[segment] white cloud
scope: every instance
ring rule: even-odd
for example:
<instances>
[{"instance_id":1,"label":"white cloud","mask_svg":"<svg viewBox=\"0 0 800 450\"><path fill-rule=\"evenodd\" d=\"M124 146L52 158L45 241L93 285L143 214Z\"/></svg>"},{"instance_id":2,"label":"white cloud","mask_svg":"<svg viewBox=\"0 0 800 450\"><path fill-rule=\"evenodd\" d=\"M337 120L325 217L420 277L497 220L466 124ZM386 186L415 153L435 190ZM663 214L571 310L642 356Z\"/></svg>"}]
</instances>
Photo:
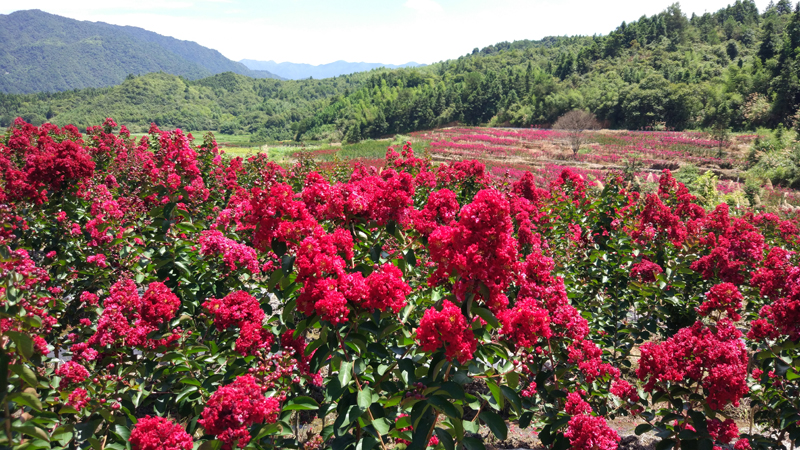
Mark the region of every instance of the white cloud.
<instances>
[{"instance_id":1,"label":"white cloud","mask_svg":"<svg viewBox=\"0 0 800 450\"><path fill-rule=\"evenodd\" d=\"M445 11L440 4L433 0L407 0L403 6L410 8L419 12L432 13Z\"/></svg>"}]
</instances>

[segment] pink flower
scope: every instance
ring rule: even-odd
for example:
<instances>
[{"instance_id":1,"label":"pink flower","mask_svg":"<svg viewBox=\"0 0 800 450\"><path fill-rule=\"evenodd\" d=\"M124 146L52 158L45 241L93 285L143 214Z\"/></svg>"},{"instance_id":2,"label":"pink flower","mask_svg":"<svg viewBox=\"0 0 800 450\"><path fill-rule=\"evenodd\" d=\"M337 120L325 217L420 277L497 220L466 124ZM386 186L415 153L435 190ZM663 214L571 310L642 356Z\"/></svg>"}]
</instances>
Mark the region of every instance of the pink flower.
<instances>
[{"instance_id":1,"label":"pink flower","mask_svg":"<svg viewBox=\"0 0 800 450\"><path fill-rule=\"evenodd\" d=\"M572 417L564 434L570 441L573 449L614 450L616 450L620 441L619 434L608 426L604 418L600 417L596 417L586 414L580 414Z\"/></svg>"},{"instance_id":2,"label":"pink flower","mask_svg":"<svg viewBox=\"0 0 800 450\"><path fill-rule=\"evenodd\" d=\"M573 416L583 414L590 414L592 410L591 406L584 400L578 392L571 392L567 394L567 402L565 406L565 412Z\"/></svg>"},{"instance_id":3,"label":"pink flower","mask_svg":"<svg viewBox=\"0 0 800 450\"><path fill-rule=\"evenodd\" d=\"M89 400L88 393L85 389L81 388L76 388L69 395L66 404L80 411L88 404Z\"/></svg>"},{"instance_id":4,"label":"pink flower","mask_svg":"<svg viewBox=\"0 0 800 450\"><path fill-rule=\"evenodd\" d=\"M191 436L179 425L164 417L152 417L148 415L143 418L139 419L130 434L129 442L134 450L191 450L193 447L193 441Z\"/></svg>"},{"instance_id":5,"label":"pink flower","mask_svg":"<svg viewBox=\"0 0 800 450\"><path fill-rule=\"evenodd\" d=\"M104 254L97 254L95 255L91 255L86 259L87 263L92 264L94 264L101 268L107 268L106 257Z\"/></svg>"}]
</instances>

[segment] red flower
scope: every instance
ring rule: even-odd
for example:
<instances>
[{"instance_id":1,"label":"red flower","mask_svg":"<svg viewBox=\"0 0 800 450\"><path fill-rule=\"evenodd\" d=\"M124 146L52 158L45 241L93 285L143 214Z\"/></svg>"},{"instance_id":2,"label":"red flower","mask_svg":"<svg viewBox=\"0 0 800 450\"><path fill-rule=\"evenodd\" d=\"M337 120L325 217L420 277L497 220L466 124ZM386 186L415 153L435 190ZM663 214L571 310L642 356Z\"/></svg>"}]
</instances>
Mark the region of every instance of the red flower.
<instances>
[{"instance_id":1,"label":"red flower","mask_svg":"<svg viewBox=\"0 0 800 450\"><path fill-rule=\"evenodd\" d=\"M477 342L474 337L472 330L458 307L449 301L445 300L441 311L431 308L425 311L417 331L417 339L423 351L437 351L444 345L446 357L452 362L455 358L462 364L471 359L477 348Z\"/></svg>"},{"instance_id":2,"label":"red flower","mask_svg":"<svg viewBox=\"0 0 800 450\"><path fill-rule=\"evenodd\" d=\"M257 255L255 249L246 245L238 243L232 239L226 238L219 230L207 230L202 232L198 242L201 244L201 254L205 256L218 255L222 255L224 262L229 270L233 271L239 268L244 268L254 274L259 273L260 269Z\"/></svg>"},{"instance_id":3,"label":"red flower","mask_svg":"<svg viewBox=\"0 0 800 450\"><path fill-rule=\"evenodd\" d=\"M366 284L369 289L366 301L363 303L363 307L371 311L377 310L384 311L391 309L396 315L406 304L406 296L411 293L411 289L402 279L402 271L390 263L386 263L366 277Z\"/></svg>"},{"instance_id":4,"label":"red flower","mask_svg":"<svg viewBox=\"0 0 800 450\"><path fill-rule=\"evenodd\" d=\"M429 197L425 207L419 211L411 211L410 218L415 230L419 233L426 236L430 234L435 228L441 225L449 225L454 219L460 208L455 193L448 189L440 189L442 190L432 192Z\"/></svg>"},{"instance_id":5,"label":"red flower","mask_svg":"<svg viewBox=\"0 0 800 450\"><path fill-rule=\"evenodd\" d=\"M645 258L643 258L641 262L633 265L630 274L631 278L637 279L638 281L648 283L656 281L656 275L662 273L663 269L659 265L652 262Z\"/></svg>"},{"instance_id":6,"label":"red flower","mask_svg":"<svg viewBox=\"0 0 800 450\"><path fill-rule=\"evenodd\" d=\"M706 295L706 301L702 303L698 309L698 314L702 316L707 316L716 311L724 311L731 320L737 321L741 318L737 311L742 308L742 303L743 297L735 285L728 283L724 283L713 286Z\"/></svg>"},{"instance_id":7,"label":"red flower","mask_svg":"<svg viewBox=\"0 0 800 450\"><path fill-rule=\"evenodd\" d=\"M191 450L193 447L193 441L191 436L179 425L166 418L160 417L152 417L148 415L143 418L139 419L130 434L129 442L134 450Z\"/></svg>"},{"instance_id":8,"label":"red flower","mask_svg":"<svg viewBox=\"0 0 800 450\"><path fill-rule=\"evenodd\" d=\"M490 297L482 300L496 313L505 308L508 300L499 297L512 280L517 258L517 242L513 236L513 226L510 215L510 206L504 195L497 190L485 189L478 192L471 203L462 208L459 222L452 227L444 226L434 229L429 238L429 247L431 259L438 264L438 268L429 280L429 284L435 284L455 274L461 277L462 291L482 283L489 289Z\"/></svg>"},{"instance_id":9,"label":"red flower","mask_svg":"<svg viewBox=\"0 0 800 450\"><path fill-rule=\"evenodd\" d=\"M258 349L270 347L274 339L273 335L262 327L265 316L258 300L244 291L237 291L230 294L221 300L211 299L203 303L203 307L214 315L214 323L218 330L222 331L232 327L240 327L240 332L235 345L236 351L244 356L254 354Z\"/></svg>"},{"instance_id":10,"label":"red flower","mask_svg":"<svg viewBox=\"0 0 800 450\"><path fill-rule=\"evenodd\" d=\"M608 426L604 418L591 416L592 415L582 414L571 418L563 435L569 439L573 449L612 450L616 450L620 441L620 438L616 431Z\"/></svg>"},{"instance_id":11,"label":"red flower","mask_svg":"<svg viewBox=\"0 0 800 450\"><path fill-rule=\"evenodd\" d=\"M155 326L170 321L174 317L181 305L181 301L167 286L160 282L152 282L149 286L141 300L141 317L144 322Z\"/></svg>"},{"instance_id":12,"label":"red flower","mask_svg":"<svg viewBox=\"0 0 800 450\"><path fill-rule=\"evenodd\" d=\"M88 392L84 389L80 388L76 388L68 397L66 404L74 408L79 411L83 409L87 405L89 401Z\"/></svg>"},{"instance_id":13,"label":"red flower","mask_svg":"<svg viewBox=\"0 0 800 450\"><path fill-rule=\"evenodd\" d=\"M68 361L60 365L55 372L57 376L61 377L59 388L64 389L72 384L77 384L83 382L89 375L88 370L82 365L72 361Z\"/></svg>"},{"instance_id":14,"label":"red flower","mask_svg":"<svg viewBox=\"0 0 800 450\"><path fill-rule=\"evenodd\" d=\"M723 422L717 419L707 420L707 428L710 435L713 439L726 445L739 436L739 431L735 422L731 419L727 419Z\"/></svg>"},{"instance_id":15,"label":"red flower","mask_svg":"<svg viewBox=\"0 0 800 450\"><path fill-rule=\"evenodd\" d=\"M224 443L222 449L231 450L235 442L239 448L244 448L249 442L251 437L246 429L253 424L270 423L276 422L280 408L278 400L264 397L261 388L253 377L246 375L237 377L233 383L219 388L208 401L202 413L202 418L198 421L205 429L208 434L214 435Z\"/></svg>"},{"instance_id":16,"label":"red flower","mask_svg":"<svg viewBox=\"0 0 800 450\"><path fill-rule=\"evenodd\" d=\"M502 324L501 335L505 335L508 340L514 343L517 349L525 347L532 347L538 343L540 338L547 339L552 336L552 332L549 326L549 316L547 311L541 308L539 302L531 298L522 298L511 308L500 313L499 318Z\"/></svg>"},{"instance_id":17,"label":"red flower","mask_svg":"<svg viewBox=\"0 0 800 450\"><path fill-rule=\"evenodd\" d=\"M660 344L646 343L641 346L641 358L636 373L640 380L646 381L644 389L649 392L663 389L662 383L698 383L704 388L709 406L715 410L719 410L729 403L738 406L739 401L749 390L746 383L748 356L739 332L728 319L720 319L714 332L698 321L692 327L680 329L677 334Z\"/></svg>"},{"instance_id":18,"label":"red flower","mask_svg":"<svg viewBox=\"0 0 800 450\"><path fill-rule=\"evenodd\" d=\"M565 412L571 415L590 414L592 410L591 406L584 400L578 392L571 392L567 394L567 401L565 407Z\"/></svg>"}]
</instances>

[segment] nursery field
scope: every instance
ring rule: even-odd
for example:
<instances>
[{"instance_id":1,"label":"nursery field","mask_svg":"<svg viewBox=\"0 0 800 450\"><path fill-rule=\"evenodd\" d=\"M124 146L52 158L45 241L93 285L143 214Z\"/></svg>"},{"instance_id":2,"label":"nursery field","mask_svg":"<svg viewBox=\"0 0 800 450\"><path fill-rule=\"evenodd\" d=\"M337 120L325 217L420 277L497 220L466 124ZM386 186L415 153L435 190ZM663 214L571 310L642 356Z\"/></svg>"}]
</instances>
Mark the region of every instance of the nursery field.
<instances>
[{"instance_id":1,"label":"nursery field","mask_svg":"<svg viewBox=\"0 0 800 450\"><path fill-rule=\"evenodd\" d=\"M476 449L525 448L614 450L647 443L657 450L792 448L800 443L800 220L789 191L766 186L755 195L734 178L745 169L751 135L718 142L702 134L666 132L598 132L574 155L556 131L535 129L453 128L415 134L407 142L373 141L358 146L278 147L224 154L211 135L195 139L179 130L152 129L136 138L110 119L82 134L75 127L35 126L18 119L0 139L0 391L3 402L0 447L18 449L217 450L226 449ZM687 162L703 174L686 186L681 175Z\"/></svg>"}]
</instances>

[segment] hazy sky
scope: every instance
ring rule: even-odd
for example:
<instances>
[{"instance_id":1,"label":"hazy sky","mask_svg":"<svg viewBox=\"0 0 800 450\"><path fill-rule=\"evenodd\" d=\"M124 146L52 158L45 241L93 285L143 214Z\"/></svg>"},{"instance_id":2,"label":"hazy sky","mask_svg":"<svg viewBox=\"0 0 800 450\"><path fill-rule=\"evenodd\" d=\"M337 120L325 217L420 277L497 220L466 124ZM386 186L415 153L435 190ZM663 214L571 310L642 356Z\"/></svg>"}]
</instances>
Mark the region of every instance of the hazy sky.
<instances>
[{"instance_id":1,"label":"hazy sky","mask_svg":"<svg viewBox=\"0 0 800 450\"><path fill-rule=\"evenodd\" d=\"M19 9L36 9L80 20L101 21L113 24L138 26L161 34L192 41L217 50L232 60L249 59L318 64L340 60L397 64L409 62L430 63L465 55L473 49L504 41L541 38L548 35L606 34L625 21L629 22L645 15L653 15L665 9L673 0L375 0L28 0L24 2L0 2L0 14L7 14ZM694 0L683 2L682 9L688 15L715 11L734 1L727 0ZM769 0L755 0L762 12Z\"/></svg>"}]
</instances>

